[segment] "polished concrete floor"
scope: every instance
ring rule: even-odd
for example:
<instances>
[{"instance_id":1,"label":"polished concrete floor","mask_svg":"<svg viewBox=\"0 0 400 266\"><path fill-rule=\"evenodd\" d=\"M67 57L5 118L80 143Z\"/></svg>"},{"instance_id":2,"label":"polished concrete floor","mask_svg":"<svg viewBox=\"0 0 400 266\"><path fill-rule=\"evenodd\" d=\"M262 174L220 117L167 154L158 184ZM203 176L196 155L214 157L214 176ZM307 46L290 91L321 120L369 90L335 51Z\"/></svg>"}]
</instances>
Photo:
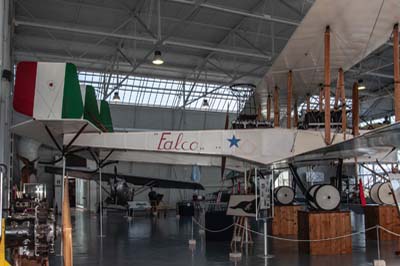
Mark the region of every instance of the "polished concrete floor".
<instances>
[{"instance_id":1,"label":"polished concrete floor","mask_svg":"<svg viewBox=\"0 0 400 266\"><path fill-rule=\"evenodd\" d=\"M276 240L270 241L270 253L275 256L267 261L262 258L263 250L263 237L254 235L255 244L243 250L243 258L237 262L229 261L229 243L206 243L203 235L199 235L197 228L195 236L197 243L195 250L189 249L188 243L191 233L191 219L177 219L172 213L166 218L157 219L146 217L138 217L129 222L119 214L109 214L104 220L104 238L99 236L98 217L77 210L73 214L73 238L74 266L111 265L115 266L124 265L147 266L169 265L180 266L194 265L198 266L253 265L262 265L281 266L285 265L342 266L372 265L372 261L377 258L377 252L376 243L370 241L366 245L364 235L353 237L353 253L349 255L325 256L311 256L298 253L297 243L291 242L284 242ZM400 265L400 258L394 255L394 244L390 242L381 242L381 257L386 260L388 266ZM59 255L51 259L51 265L61 265ZM353 217L358 223L362 223L362 217ZM259 227L258 231L262 231L262 226ZM353 230L359 229L354 225Z\"/></svg>"}]
</instances>

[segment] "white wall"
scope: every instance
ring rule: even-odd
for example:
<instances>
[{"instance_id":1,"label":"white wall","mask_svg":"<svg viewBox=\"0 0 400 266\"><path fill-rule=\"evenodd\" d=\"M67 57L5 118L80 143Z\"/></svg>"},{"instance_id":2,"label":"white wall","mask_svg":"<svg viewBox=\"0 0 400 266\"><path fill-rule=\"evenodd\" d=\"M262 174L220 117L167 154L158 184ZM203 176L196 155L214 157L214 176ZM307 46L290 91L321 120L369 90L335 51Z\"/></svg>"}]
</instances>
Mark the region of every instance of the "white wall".
<instances>
[{"instance_id":1,"label":"white wall","mask_svg":"<svg viewBox=\"0 0 400 266\"><path fill-rule=\"evenodd\" d=\"M130 129L134 128L138 129L161 130L174 130L178 129L189 130L212 129L219 129L224 128L226 113L218 112L197 111L189 110L165 108L157 108L141 106L123 105L119 105L111 104L110 106L114 127L120 130L125 129ZM230 114L230 119L234 118L234 114Z\"/></svg>"}]
</instances>

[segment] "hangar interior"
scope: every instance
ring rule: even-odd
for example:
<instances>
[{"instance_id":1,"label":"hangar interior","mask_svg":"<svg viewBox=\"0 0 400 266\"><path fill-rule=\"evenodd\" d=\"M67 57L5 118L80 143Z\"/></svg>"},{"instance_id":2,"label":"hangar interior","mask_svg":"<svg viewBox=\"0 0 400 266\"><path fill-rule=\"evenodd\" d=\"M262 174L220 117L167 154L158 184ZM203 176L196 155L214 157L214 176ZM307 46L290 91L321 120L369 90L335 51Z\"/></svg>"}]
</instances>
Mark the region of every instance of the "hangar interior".
<instances>
[{"instance_id":1,"label":"hangar interior","mask_svg":"<svg viewBox=\"0 0 400 266\"><path fill-rule=\"evenodd\" d=\"M244 1L198 0L0 0L0 67L2 76L0 90L0 173L2 225L0 247L0 265L238 265L397 265L400 261L400 176L398 172L398 148L400 144L400 87L399 40L400 2L396 0L372 0L367 4L361 0L250 0Z\"/></svg>"}]
</instances>

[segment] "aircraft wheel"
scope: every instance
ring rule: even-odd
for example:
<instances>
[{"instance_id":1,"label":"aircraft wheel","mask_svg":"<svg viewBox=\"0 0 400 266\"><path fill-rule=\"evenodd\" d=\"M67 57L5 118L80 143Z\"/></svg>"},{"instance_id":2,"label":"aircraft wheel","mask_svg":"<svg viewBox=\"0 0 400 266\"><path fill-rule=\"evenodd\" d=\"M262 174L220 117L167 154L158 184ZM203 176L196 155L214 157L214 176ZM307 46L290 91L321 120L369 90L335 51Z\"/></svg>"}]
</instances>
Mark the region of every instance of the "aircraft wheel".
<instances>
[{"instance_id":1,"label":"aircraft wheel","mask_svg":"<svg viewBox=\"0 0 400 266\"><path fill-rule=\"evenodd\" d=\"M315 192L321 185L317 184L312 186L308 189L309 196L310 195L313 199L313 201L309 201L309 203L312 208L312 209L317 210L318 210L318 206L316 205L314 201L315 197L314 198Z\"/></svg>"},{"instance_id":2,"label":"aircraft wheel","mask_svg":"<svg viewBox=\"0 0 400 266\"><path fill-rule=\"evenodd\" d=\"M383 204L383 202L381 202L378 196L378 190L380 186L383 183L375 183L371 188L369 193L370 195L371 200L375 203L378 204Z\"/></svg>"},{"instance_id":3,"label":"aircraft wheel","mask_svg":"<svg viewBox=\"0 0 400 266\"><path fill-rule=\"evenodd\" d=\"M395 203L395 202L391 186L392 185L388 182L384 182L386 183L381 183L378 189L378 193L377 194L380 201L384 204L390 205L394 205Z\"/></svg>"},{"instance_id":4,"label":"aircraft wheel","mask_svg":"<svg viewBox=\"0 0 400 266\"><path fill-rule=\"evenodd\" d=\"M338 190L335 186L329 185L321 185L315 192L314 197L316 205L322 210L326 211L330 211L334 210L338 208L340 204L341 198L340 194Z\"/></svg>"},{"instance_id":5,"label":"aircraft wheel","mask_svg":"<svg viewBox=\"0 0 400 266\"><path fill-rule=\"evenodd\" d=\"M275 191L275 199L278 204L283 205L289 205L293 203L295 196L294 190L291 187L287 186L279 186Z\"/></svg>"}]
</instances>

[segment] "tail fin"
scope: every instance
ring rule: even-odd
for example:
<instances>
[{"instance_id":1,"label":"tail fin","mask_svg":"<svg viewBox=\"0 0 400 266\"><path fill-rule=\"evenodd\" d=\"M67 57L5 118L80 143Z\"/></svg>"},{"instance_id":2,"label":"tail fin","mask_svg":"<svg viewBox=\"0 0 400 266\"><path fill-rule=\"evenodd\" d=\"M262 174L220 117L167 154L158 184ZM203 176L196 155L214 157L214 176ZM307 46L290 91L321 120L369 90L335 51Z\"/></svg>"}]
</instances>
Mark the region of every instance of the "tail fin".
<instances>
[{"instance_id":1,"label":"tail fin","mask_svg":"<svg viewBox=\"0 0 400 266\"><path fill-rule=\"evenodd\" d=\"M79 83L76 66L70 63L36 62L19 62L17 66L14 90L13 106L16 111L23 114L36 119L51 119L74 118L82 118L83 114L83 105Z\"/></svg>"}]
</instances>

